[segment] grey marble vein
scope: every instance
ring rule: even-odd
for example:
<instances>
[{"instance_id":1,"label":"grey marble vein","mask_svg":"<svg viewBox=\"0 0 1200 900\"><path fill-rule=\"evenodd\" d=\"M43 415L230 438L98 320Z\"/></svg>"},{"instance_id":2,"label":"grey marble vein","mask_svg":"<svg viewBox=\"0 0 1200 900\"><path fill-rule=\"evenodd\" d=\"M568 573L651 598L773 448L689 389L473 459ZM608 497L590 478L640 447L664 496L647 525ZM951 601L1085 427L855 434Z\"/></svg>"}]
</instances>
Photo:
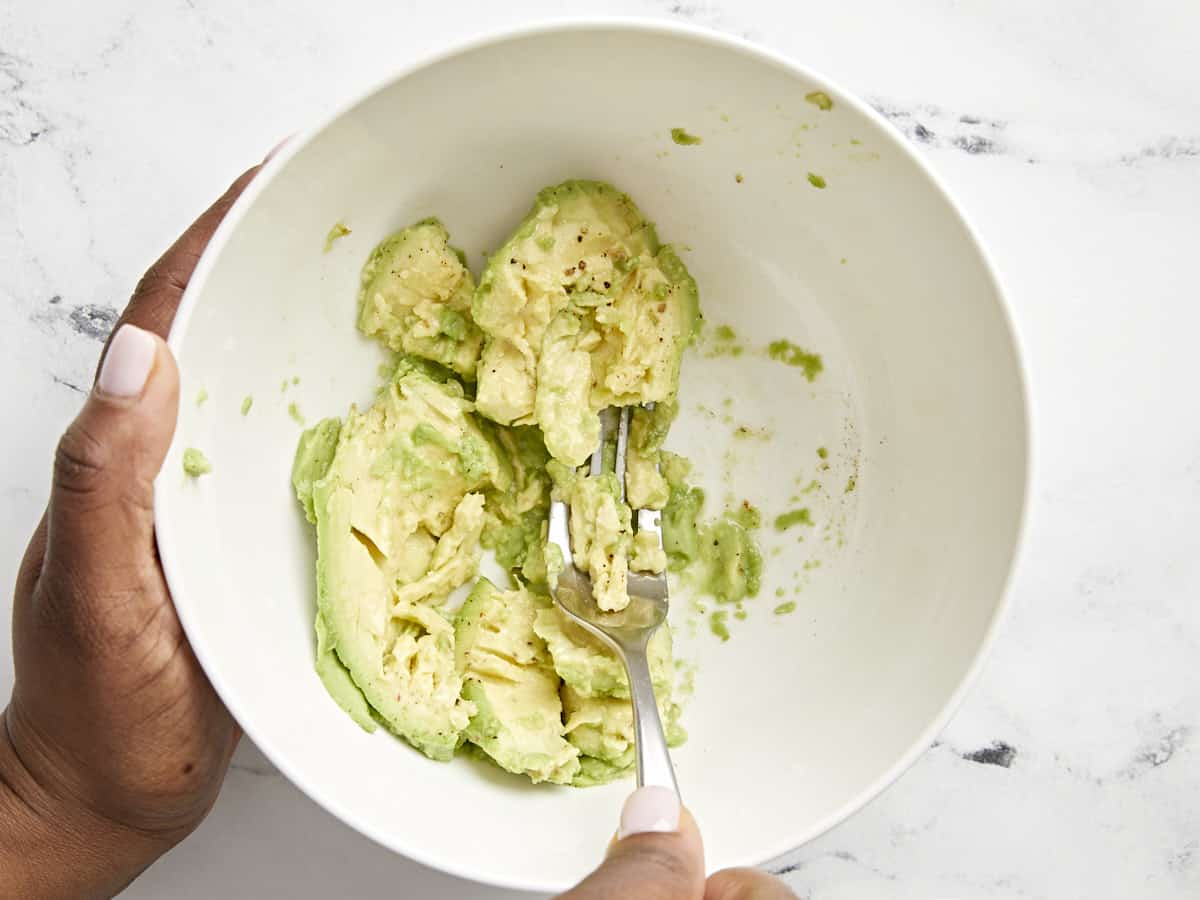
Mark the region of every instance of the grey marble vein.
<instances>
[{"instance_id":1,"label":"grey marble vein","mask_svg":"<svg viewBox=\"0 0 1200 900\"><path fill-rule=\"evenodd\" d=\"M1166 136L1153 143L1121 156L1120 161L1129 165L1133 165L1162 160L1172 161L1191 161L1200 160L1200 137Z\"/></svg>"},{"instance_id":2,"label":"grey marble vein","mask_svg":"<svg viewBox=\"0 0 1200 900\"><path fill-rule=\"evenodd\" d=\"M1017 749L1004 741L996 740L988 746L961 754L963 759L972 762L988 765L993 765L1005 768L1011 767L1017 756Z\"/></svg>"},{"instance_id":3,"label":"grey marble vein","mask_svg":"<svg viewBox=\"0 0 1200 900\"><path fill-rule=\"evenodd\" d=\"M0 142L16 147L22 147L34 144L51 130L51 124L41 112L33 106L27 95L27 74L31 63L0 47Z\"/></svg>"},{"instance_id":4,"label":"grey marble vein","mask_svg":"<svg viewBox=\"0 0 1200 900\"><path fill-rule=\"evenodd\" d=\"M1008 125L1003 120L973 114L949 112L937 106L923 105L907 107L876 97L870 100L872 106L915 143L932 147L951 147L972 155L988 155L1005 153L1007 148L1001 136Z\"/></svg>"}]
</instances>

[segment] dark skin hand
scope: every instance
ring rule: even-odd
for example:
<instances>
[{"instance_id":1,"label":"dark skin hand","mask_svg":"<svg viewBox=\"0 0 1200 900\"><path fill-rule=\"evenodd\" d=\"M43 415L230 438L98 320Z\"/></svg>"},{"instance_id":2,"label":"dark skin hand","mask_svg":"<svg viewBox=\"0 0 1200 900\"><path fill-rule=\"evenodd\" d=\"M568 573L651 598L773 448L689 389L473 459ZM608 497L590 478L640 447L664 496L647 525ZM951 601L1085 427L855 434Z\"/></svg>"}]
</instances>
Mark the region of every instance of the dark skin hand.
<instances>
[{"instance_id":1,"label":"dark skin hand","mask_svg":"<svg viewBox=\"0 0 1200 900\"><path fill-rule=\"evenodd\" d=\"M130 323L152 333L158 345L149 379L139 397L119 397L94 390L56 448L50 501L24 555L14 594L13 645L16 678L0 745L0 895L26 897L110 897L195 828L213 805L240 733L208 683L183 636L159 566L153 531L153 482L172 437L178 400L178 376L173 358L163 341L199 256L232 203L258 171L257 166L241 176L143 276L117 326Z\"/></svg>"},{"instance_id":2,"label":"dark skin hand","mask_svg":"<svg viewBox=\"0 0 1200 900\"><path fill-rule=\"evenodd\" d=\"M178 370L164 340L197 261L221 220L260 167L247 170L143 276L104 350L96 386L56 448L50 501L23 558L15 588L13 622L14 687L0 733L0 898L105 898L113 896L197 827L214 804L240 734L189 648L169 597L154 540L153 483L171 442L178 405ZM779 900L794 896L781 882L752 870L725 870L705 879L701 839L694 820L671 795L638 805L639 792L626 804L621 833L596 871L564 896L566 900L623 897L633 900Z\"/></svg>"}]
</instances>

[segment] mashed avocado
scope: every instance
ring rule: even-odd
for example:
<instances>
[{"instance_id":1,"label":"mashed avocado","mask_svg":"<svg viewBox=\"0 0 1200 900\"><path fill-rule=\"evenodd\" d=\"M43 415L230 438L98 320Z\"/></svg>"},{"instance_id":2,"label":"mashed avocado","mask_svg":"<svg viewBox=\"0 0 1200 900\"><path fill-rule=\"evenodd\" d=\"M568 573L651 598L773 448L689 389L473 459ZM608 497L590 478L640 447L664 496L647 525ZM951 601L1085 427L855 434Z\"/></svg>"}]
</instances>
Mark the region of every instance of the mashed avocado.
<instances>
[{"instance_id":1,"label":"mashed avocado","mask_svg":"<svg viewBox=\"0 0 1200 900\"><path fill-rule=\"evenodd\" d=\"M538 610L532 629L546 644L558 675L564 683L585 696L629 697L629 684L623 665L612 651L555 607ZM670 695L673 677L672 637L668 627L655 632L648 646L648 657L653 685L660 695Z\"/></svg>"},{"instance_id":2,"label":"mashed avocado","mask_svg":"<svg viewBox=\"0 0 1200 900\"><path fill-rule=\"evenodd\" d=\"M557 674L562 680L562 705L565 716L565 737L580 753L580 768L572 781L577 786L603 783L628 774L635 760L632 709L628 701L629 685L623 665L612 651L554 607L547 606L537 611L532 629L545 643ZM673 701L674 664L670 629L664 625L652 636L648 649L651 677L669 745L676 746L686 740L686 733L679 723L680 709Z\"/></svg>"},{"instance_id":3,"label":"mashed avocado","mask_svg":"<svg viewBox=\"0 0 1200 900\"><path fill-rule=\"evenodd\" d=\"M437 362L469 380L474 378L483 336L469 316L474 283L461 255L449 245L449 235L439 220L430 218L400 231L380 243L372 252L362 271L359 299L359 328L365 335L378 337L385 345L397 351Z\"/></svg>"},{"instance_id":4,"label":"mashed avocado","mask_svg":"<svg viewBox=\"0 0 1200 900\"><path fill-rule=\"evenodd\" d=\"M294 468L294 482L302 503L310 491L318 543L318 607L325 635L324 648L333 652L384 725L436 760L450 758L475 707L462 693L462 677L456 665L452 624L437 608L453 590L476 576L484 517L483 490L505 486L498 457L471 414L473 408L456 382L438 383L415 366L401 366L374 404L362 413L352 407L337 435L335 449L323 475L309 483L319 466L321 441L328 442L334 429L327 421L302 438ZM321 673L328 685L330 668Z\"/></svg>"},{"instance_id":5,"label":"mashed avocado","mask_svg":"<svg viewBox=\"0 0 1200 900\"><path fill-rule=\"evenodd\" d=\"M631 416L626 468L626 488L629 505L634 509L663 509L669 500L669 485L664 475L660 471L660 451L670 426L678 412L678 404L672 401L655 404L652 408L641 407L635 410Z\"/></svg>"},{"instance_id":6,"label":"mashed avocado","mask_svg":"<svg viewBox=\"0 0 1200 900\"><path fill-rule=\"evenodd\" d=\"M612 472L594 476L586 476L554 459L546 466L554 482L553 497L569 504L571 543L575 566L590 576L594 598L601 610L614 611L624 609L629 603L626 585L633 539L630 507L621 500L620 484Z\"/></svg>"},{"instance_id":7,"label":"mashed avocado","mask_svg":"<svg viewBox=\"0 0 1200 900\"><path fill-rule=\"evenodd\" d=\"M636 752L632 708L627 700L606 696L589 696L578 693L568 685L563 686L562 699L566 717L565 729L569 740L584 758L593 758L610 766L613 778L624 774L634 765ZM678 746L686 740L686 733L678 723L680 711L676 704L670 702L669 695L658 694L656 698L669 746Z\"/></svg>"},{"instance_id":8,"label":"mashed avocado","mask_svg":"<svg viewBox=\"0 0 1200 900\"><path fill-rule=\"evenodd\" d=\"M724 512L720 517L706 520L702 516L705 499L703 490L686 483L691 466L683 457L663 451L661 455L661 467L670 489L668 502L663 512L663 542L670 570L677 572L694 591L711 596L722 603L738 603L759 593L763 561L755 535L761 523L758 511L746 507Z\"/></svg>"},{"instance_id":9,"label":"mashed avocado","mask_svg":"<svg viewBox=\"0 0 1200 900\"><path fill-rule=\"evenodd\" d=\"M683 264L628 197L604 183L573 181L542 190L530 214L488 262L477 287L442 223L430 218L398 231L377 246L364 266L358 303L358 329L395 354L372 404L320 422L301 436L291 471L296 496L317 537L316 672L335 702L368 732L381 724L433 759L446 760L468 742L503 769L539 782L585 786L628 775L635 753L628 679L618 656L554 607L549 594L560 570L571 562L590 576L601 608L625 607L629 571L696 570L700 589L735 602L757 591L761 559L745 514L702 521L703 492L686 484L687 463L661 449L676 413L681 357L699 325L696 286ZM599 411L609 406L632 406L625 485L611 472L593 476L581 467L599 444ZM664 625L648 645L651 674L668 738L674 744L685 739L673 693L672 632ZM570 502L573 561L545 541L552 494ZM663 541L634 529L630 507L662 511ZM513 578L508 591L477 575L485 548ZM456 613L453 599L472 586Z\"/></svg>"},{"instance_id":10,"label":"mashed avocado","mask_svg":"<svg viewBox=\"0 0 1200 900\"><path fill-rule=\"evenodd\" d=\"M292 467L292 481L297 497L309 522L316 525L316 518L313 506L313 484L324 477L331 464L341 430L341 420L337 418L327 418L301 435Z\"/></svg>"},{"instance_id":11,"label":"mashed avocado","mask_svg":"<svg viewBox=\"0 0 1200 900\"><path fill-rule=\"evenodd\" d=\"M640 405L675 398L682 352L691 340L699 317L695 283L672 248L660 244L654 229L628 196L603 183L573 180L541 191L531 211L506 244L490 258L472 302L472 314L486 338L478 369L478 410L500 425L540 424L550 456L569 465L580 465L598 445L600 409L610 406Z\"/></svg>"},{"instance_id":12,"label":"mashed avocado","mask_svg":"<svg viewBox=\"0 0 1200 900\"><path fill-rule=\"evenodd\" d=\"M510 486L505 490L488 491L485 507L486 519L482 539L483 546L495 552L498 563L506 569L518 571L527 582L546 582L546 569L543 552L550 501L550 478L546 470L548 458L539 429L533 426L508 428L490 427ZM480 422L489 428L490 423Z\"/></svg>"},{"instance_id":13,"label":"mashed avocado","mask_svg":"<svg viewBox=\"0 0 1200 900\"><path fill-rule=\"evenodd\" d=\"M455 618L455 634L458 668L463 674L463 696L474 704L475 710L464 735L507 771L528 775L532 780L568 784L579 771L579 750L564 738L563 709L559 694L559 681L544 641L534 633L534 617L549 606L550 600L522 588L503 593L485 579L480 579Z\"/></svg>"},{"instance_id":14,"label":"mashed avocado","mask_svg":"<svg viewBox=\"0 0 1200 900\"><path fill-rule=\"evenodd\" d=\"M198 449L189 447L184 450L182 461L182 466L186 475L195 478L209 473L213 470L211 463L205 454Z\"/></svg>"}]
</instances>

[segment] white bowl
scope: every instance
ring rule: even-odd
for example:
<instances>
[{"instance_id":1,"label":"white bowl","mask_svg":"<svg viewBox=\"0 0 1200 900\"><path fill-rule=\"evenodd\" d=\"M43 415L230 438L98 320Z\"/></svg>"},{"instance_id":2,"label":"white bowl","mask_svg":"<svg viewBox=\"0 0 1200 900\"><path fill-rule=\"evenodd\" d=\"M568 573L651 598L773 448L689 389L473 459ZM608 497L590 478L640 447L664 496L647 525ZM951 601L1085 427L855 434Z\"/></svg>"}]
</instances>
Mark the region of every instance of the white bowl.
<instances>
[{"instance_id":1,"label":"white bowl","mask_svg":"<svg viewBox=\"0 0 1200 900\"><path fill-rule=\"evenodd\" d=\"M683 795L704 829L710 867L766 862L825 831L874 797L926 748L960 699L994 632L1022 527L1027 478L1028 422L1021 364L1000 288L982 247L945 190L899 135L861 101L793 63L737 40L674 25L611 21L540 27L477 41L405 71L289 145L257 178L223 223L192 279L170 338L184 374L177 438L158 484L158 541L169 585L190 642L218 692L249 736L294 783L335 815L383 845L444 871L500 886L560 890L595 866L613 830L629 782L585 790L537 786L473 760L433 763L384 732L366 735L327 697L313 670L314 540L290 492L289 469L299 429L286 410L293 401L310 423L372 397L380 355L353 327L358 271L371 247L390 230L438 214L475 267L525 213L537 188L574 176L608 180L629 192L668 240L683 246L709 322L733 326L751 350L739 358L692 355L684 365L683 414L669 443L694 458L715 510L728 492L761 505L770 520L810 478L823 485L804 497L817 523L779 534L764 528L768 575L746 621L731 620L732 640L720 643L678 591L673 612L681 657L699 666L684 719L691 739L674 754ZM755 351L780 336L822 353L826 369L815 382ZM215 471L199 480L184 479L179 458L189 445L208 452ZM771 441L735 440L724 416L774 432ZM326 255L321 245L339 219L353 230ZM696 147L672 144L673 126L703 137ZM773 615L777 588L798 607L792 615ZM829 112L804 99L815 89L833 98ZM201 387L211 396L203 406L190 401ZM255 398L249 416L238 411L245 395Z\"/></svg>"}]
</instances>

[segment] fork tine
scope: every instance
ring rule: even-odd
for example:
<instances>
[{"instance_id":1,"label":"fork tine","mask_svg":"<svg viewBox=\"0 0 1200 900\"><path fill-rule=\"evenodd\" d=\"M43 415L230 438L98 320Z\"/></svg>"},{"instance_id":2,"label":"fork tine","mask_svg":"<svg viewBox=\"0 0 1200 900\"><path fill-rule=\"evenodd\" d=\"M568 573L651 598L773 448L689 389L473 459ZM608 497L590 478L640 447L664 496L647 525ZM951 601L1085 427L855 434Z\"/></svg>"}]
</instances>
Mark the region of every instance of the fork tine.
<instances>
[{"instance_id":1,"label":"fork tine","mask_svg":"<svg viewBox=\"0 0 1200 900\"><path fill-rule=\"evenodd\" d=\"M613 470L618 482L621 500L626 501L625 481L632 407L607 407L600 412L601 433L599 445L590 458L589 474L595 476L605 473L607 452L615 443ZM666 573L653 574L630 571L626 577L630 596L651 601L665 602L669 598ZM567 506L560 501L553 501L551 507L549 539L558 545L565 559L571 560L571 553ZM663 547L661 520L662 511L653 509L632 510L636 531L648 531L655 535L659 548Z\"/></svg>"},{"instance_id":2,"label":"fork tine","mask_svg":"<svg viewBox=\"0 0 1200 900\"><path fill-rule=\"evenodd\" d=\"M609 407L600 412L601 433L598 446L591 456L589 474L594 476L604 473L604 462L605 450L618 428L615 408Z\"/></svg>"},{"instance_id":3,"label":"fork tine","mask_svg":"<svg viewBox=\"0 0 1200 900\"><path fill-rule=\"evenodd\" d=\"M616 453L614 467L616 477L619 487L619 495L621 502L626 499L625 489L626 457L628 449L628 442L630 418L630 407L620 407L618 419L616 442Z\"/></svg>"}]
</instances>

